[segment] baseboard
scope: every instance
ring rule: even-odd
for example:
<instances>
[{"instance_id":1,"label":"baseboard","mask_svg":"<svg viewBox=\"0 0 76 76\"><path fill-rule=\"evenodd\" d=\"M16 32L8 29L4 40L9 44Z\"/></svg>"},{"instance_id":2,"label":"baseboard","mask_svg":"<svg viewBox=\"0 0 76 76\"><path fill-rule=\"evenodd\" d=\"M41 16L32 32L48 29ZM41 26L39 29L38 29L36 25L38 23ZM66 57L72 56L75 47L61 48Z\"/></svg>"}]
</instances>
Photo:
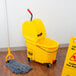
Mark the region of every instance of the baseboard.
<instances>
[{"instance_id":1,"label":"baseboard","mask_svg":"<svg viewBox=\"0 0 76 76\"><path fill-rule=\"evenodd\" d=\"M21 50L23 51L28 49L24 46L20 46L22 47L11 47L11 51L20 51L18 50L22 51ZM61 44L60 43L59 48L63 48L68 47L69 44ZM8 51L8 48L0 48L0 52Z\"/></svg>"},{"instance_id":2,"label":"baseboard","mask_svg":"<svg viewBox=\"0 0 76 76\"><path fill-rule=\"evenodd\" d=\"M26 50L28 49L24 46L20 46L22 47L11 47L11 51L18 51L21 50L19 51L23 50L21 51ZM0 48L0 52L8 51L8 48Z\"/></svg>"},{"instance_id":3,"label":"baseboard","mask_svg":"<svg viewBox=\"0 0 76 76\"><path fill-rule=\"evenodd\" d=\"M69 46L68 42L67 44L61 44L60 43L59 48L64 48Z\"/></svg>"}]
</instances>

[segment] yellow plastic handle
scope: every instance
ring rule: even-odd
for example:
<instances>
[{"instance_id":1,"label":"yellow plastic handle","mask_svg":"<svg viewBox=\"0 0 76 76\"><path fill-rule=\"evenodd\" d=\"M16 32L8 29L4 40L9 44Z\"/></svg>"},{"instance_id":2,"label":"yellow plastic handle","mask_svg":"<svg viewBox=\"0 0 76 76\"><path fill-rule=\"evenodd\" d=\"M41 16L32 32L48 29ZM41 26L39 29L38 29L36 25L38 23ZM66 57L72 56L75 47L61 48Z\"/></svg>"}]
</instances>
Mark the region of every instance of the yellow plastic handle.
<instances>
[{"instance_id":1,"label":"yellow plastic handle","mask_svg":"<svg viewBox=\"0 0 76 76\"><path fill-rule=\"evenodd\" d=\"M8 47L8 54L10 54L10 47Z\"/></svg>"},{"instance_id":2,"label":"yellow plastic handle","mask_svg":"<svg viewBox=\"0 0 76 76\"><path fill-rule=\"evenodd\" d=\"M71 37L71 43L76 43L76 37Z\"/></svg>"},{"instance_id":3,"label":"yellow plastic handle","mask_svg":"<svg viewBox=\"0 0 76 76\"><path fill-rule=\"evenodd\" d=\"M14 60L14 56L12 55L10 51L10 47L8 47L8 53L6 57L5 58L6 63L8 60Z\"/></svg>"}]
</instances>

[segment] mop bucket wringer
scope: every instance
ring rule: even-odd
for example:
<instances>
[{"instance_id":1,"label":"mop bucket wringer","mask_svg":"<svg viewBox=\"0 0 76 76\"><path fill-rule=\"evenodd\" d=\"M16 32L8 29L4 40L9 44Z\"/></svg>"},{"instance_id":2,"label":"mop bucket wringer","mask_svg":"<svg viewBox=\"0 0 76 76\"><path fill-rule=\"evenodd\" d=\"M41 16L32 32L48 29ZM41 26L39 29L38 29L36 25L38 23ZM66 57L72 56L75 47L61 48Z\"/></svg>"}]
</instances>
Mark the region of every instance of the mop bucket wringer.
<instances>
[{"instance_id":1,"label":"mop bucket wringer","mask_svg":"<svg viewBox=\"0 0 76 76\"><path fill-rule=\"evenodd\" d=\"M30 61L30 59L43 64L44 63L48 64L47 65L47 67L50 67L50 65L56 62L56 56L59 44L57 41L47 38L46 37L46 32L43 22L42 23L41 19L36 19L32 20L33 15L29 9L28 8L28 12L31 14L31 18L30 21L25 21L22 26L22 30L23 36L25 39L26 40L27 52L28 61Z\"/></svg>"}]
</instances>

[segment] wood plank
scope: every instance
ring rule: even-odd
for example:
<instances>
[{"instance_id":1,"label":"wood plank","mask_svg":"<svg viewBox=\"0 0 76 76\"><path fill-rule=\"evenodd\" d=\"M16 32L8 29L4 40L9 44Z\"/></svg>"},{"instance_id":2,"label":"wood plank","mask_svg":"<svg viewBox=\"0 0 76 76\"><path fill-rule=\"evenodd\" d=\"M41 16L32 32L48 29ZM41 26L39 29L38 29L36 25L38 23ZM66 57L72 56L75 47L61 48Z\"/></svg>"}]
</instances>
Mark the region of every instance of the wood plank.
<instances>
[{"instance_id":1,"label":"wood plank","mask_svg":"<svg viewBox=\"0 0 76 76\"><path fill-rule=\"evenodd\" d=\"M24 74L15 74L10 71L8 67L5 66L5 57L7 54L7 52L0 52L0 76L61 76L61 74L64 62L67 50L67 48L60 48L59 50L58 48L57 59L57 63L53 65L52 66L51 68L47 68L44 63L42 66L42 64L34 62L30 62L30 64L27 60L26 51L21 51L23 50L19 51L13 51L12 53L15 57L15 61L16 59L19 63L20 62L24 64L28 64L34 68L34 69L29 72L30 73Z\"/></svg>"}]
</instances>

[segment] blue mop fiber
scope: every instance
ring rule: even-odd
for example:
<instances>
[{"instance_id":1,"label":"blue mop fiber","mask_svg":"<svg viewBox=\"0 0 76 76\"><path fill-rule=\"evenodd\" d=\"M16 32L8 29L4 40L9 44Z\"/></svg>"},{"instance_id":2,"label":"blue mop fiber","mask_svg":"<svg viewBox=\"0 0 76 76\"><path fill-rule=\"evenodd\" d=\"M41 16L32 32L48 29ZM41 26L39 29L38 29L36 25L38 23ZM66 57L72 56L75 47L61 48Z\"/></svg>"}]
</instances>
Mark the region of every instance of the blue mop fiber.
<instances>
[{"instance_id":1,"label":"blue mop fiber","mask_svg":"<svg viewBox=\"0 0 76 76\"><path fill-rule=\"evenodd\" d=\"M31 70L34 69L27 64L24 64L20 63L15 60L10 60L5 63L8 68L14 73L18 74L22 73L23 74L27 73Z\"/></svg>"}]
</instances>

